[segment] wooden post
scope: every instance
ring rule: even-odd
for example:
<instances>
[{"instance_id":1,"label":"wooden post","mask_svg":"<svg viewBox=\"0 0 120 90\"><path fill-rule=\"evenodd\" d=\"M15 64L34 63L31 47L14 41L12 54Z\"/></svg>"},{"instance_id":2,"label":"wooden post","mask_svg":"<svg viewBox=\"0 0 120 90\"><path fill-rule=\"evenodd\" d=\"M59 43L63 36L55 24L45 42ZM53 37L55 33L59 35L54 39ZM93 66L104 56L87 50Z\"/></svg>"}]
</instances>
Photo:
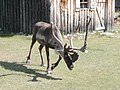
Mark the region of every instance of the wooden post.
<instances>
[{"instance_id":1,"label":"wooden post","mask_svg":"<svg viewBox=\"0 0 120 90\"><path fill-rule=\"evenodd\" d=\"M67 27L68 25L68 30L67 30L70 35L71 26L70 28L71 24L71 0L68 0L68 20Z\"/></svg>"},{"instance_id":2,"label":"wooden post","mask_svg":"<svg viewBox=\"0 0 120 90\"><path fill-rule=\"evenodd\" d=\"M26 32L26 28L24 27L26 27L25 20L25 0L22 0L23 9L22 14L23 12L23 19L22 17L23 21L22 27L24 28L22 28L24 33Z\"/></svg>"},{"instance_id":3,"label":"wooden post","mask_svg":"<svg viewBox=\"0 0 120 90\"><path fill-rule=\"evenodd\" d=\"M3 22L2 18L2 14L3 10L2 11L3 6L2 8L3 5L2 4L3 0L0 0L0 32L1 32L3 27L2 26L2 20Z\"/></svg>"},{"instance_id":4,"label":"wooden post","mask_svg":"<svg viewBox=\"0 0 120 90\"><path fill-rule=\"evenodd\" d=\"M112 6L112 12L111 10L112 16L111 20L112 22L112 28L111 26L112 30L114 25L114 20L115 8L115 0L112 0L112 4L111 2Z\"/></svg>"},{"instance_id":5,"label":"wooden post","mask_svg":"<svg viewBox=\"0 0 120 90\"><path fill-rule=\"evenodd\" d=\"M105 26L105 30L103 31L107 31L108 26L107 28L108 18L108 12L107 14L108 10L108 0L106 0L105 5L105 13L106 11L105 16L105 20L104 24Z\"/></svg>"},{"instance_id":6,"label":"wooden post","mask_svg":"<svg viewBox=\"0 0 120 90\"><path fill-rule=\"evenodd\" d=\"M115 5L115 0L106 0L105 8L106 6L105 13L106 11L105 16L105 31L110 30L112 30L112 28L114 24L114 19Z\"/></svg>"}]
</instances>

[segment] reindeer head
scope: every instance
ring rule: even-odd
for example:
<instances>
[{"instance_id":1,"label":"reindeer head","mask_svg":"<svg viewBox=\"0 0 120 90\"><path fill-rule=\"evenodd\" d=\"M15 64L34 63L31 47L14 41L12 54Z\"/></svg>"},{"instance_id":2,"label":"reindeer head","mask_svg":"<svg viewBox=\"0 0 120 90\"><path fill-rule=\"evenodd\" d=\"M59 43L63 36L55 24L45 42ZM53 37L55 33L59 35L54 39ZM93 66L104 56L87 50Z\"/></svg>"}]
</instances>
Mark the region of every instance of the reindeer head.
<instances>
[{"instance_id":1,"label":"reindeer head","mask_svg":"<svg viewBox=\"0 0 120 90\"><path fill-rule=\"evenodd\" d=\"M68 45L68 48L66 43L64 46L64 59L66 63L68 68L71 70L73 69L73 63L77 60L79 55L70 48Z\"/></svg>"}]
</instances>

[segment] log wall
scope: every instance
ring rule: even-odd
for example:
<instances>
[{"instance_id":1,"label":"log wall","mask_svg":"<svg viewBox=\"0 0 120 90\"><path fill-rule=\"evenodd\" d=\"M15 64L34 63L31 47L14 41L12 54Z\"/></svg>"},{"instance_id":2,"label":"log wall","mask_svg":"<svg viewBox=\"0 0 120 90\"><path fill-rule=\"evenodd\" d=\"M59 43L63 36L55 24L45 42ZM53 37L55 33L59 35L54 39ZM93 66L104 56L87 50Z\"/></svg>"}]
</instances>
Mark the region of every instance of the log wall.
<instances>
[{"instance_id":1,"label":"log wall","mask_svg":"<svg viewBox=\"0 0 120 90\"><path fill-rule=\"evenodd\" d=\"M59 27L64 34L80 32L81 33L85 31L86 29L87 16L90 16L92 20L89 26L89 31L91 32L98 29L111 30L113 25L115 6L115 0L91 0L88 2L89 4L87 8L76 8L76 0L0 0L0 32L2 31L6 33L9 32L17 33L22 32L26 34L31 34L33 29L33 26L36 22L41 21L49 22L53 23Z\"/></svg>"},{"instance_id":2,"label":"log wall","mask_svg":"<svg viewBox=\"0 0 120 90\"><path fill-rule=\"evenodd\" d=\"M27 34L31 34L32 33L32 29L34 24L35 23L39 21L43 21L50 22L50 4L49 0L0 0L0 25L1 31L2 31L6 33L12 32L17 33L22 32Z\"/></svg>"}]
</instances>

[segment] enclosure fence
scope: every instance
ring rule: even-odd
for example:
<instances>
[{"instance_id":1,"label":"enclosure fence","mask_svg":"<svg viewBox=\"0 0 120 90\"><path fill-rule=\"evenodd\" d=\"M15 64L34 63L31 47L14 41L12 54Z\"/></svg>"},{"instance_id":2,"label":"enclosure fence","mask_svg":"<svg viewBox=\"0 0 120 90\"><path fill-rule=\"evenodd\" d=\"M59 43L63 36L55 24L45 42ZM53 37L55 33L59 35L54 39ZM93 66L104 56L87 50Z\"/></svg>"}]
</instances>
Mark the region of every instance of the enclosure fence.
<instances>
[{"instance_id":1,"label":"enclosure fence","mask_svg":"<svg viewBox=\"0 0 120 90\"><path fill-rule=\"evenodd\" d=\"M31 34L32 32L34 22L35 24L38 21L43 21L50 22L50 13L49 15L50 11L50 7L49 9L50 5L49 0L0 0L0 29L1 27L0 31L2 31L6 33L7 32L13 32L15 33L22 32L27 34Z\"/></svg>"}]
</instances>

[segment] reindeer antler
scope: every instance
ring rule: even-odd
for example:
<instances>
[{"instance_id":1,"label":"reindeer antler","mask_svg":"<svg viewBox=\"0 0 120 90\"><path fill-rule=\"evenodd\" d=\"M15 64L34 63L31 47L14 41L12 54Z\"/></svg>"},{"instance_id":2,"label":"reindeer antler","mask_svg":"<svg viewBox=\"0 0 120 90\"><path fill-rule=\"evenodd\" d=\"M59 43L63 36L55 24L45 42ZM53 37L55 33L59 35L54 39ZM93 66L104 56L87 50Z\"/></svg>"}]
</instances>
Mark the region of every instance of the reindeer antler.
<instances>
[{"instance_id":1,"label":"reindeer antler","mask_svg":"<svg viewBox=\"0 0 120 90\"><path fill-rule=\"evenodd\" d=\"M69 52L73 52L73 50L69 45L67 48L67 42L64 46L64 51Z\"/></svg>"}]
</instances>

